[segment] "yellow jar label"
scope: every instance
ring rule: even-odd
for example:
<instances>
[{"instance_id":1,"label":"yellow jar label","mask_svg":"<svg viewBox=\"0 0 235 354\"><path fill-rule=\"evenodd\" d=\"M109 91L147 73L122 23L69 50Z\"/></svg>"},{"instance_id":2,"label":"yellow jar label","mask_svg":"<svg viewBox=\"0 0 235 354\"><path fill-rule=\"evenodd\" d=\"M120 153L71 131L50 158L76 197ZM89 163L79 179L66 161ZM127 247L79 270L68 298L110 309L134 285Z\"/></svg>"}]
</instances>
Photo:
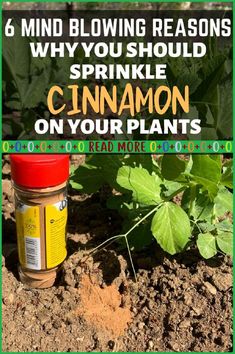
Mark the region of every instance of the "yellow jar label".
<instances>
[{"instance_id":1,"label":"yellow jar label","mask_svg":"<svg viewBox=\"0 0 235 354\"><path fill-rule=\"evenodd\" d=\"M46 239L46 264L47 268L51 268L55 267L64 261L66 257L67 253L66 248L66 234L67 212L67 200L63 200L59 202L52 205L45 206L45 217Z\"/></svg>"},{"instance_id":2,"label":"yellow jar label","mask_svg":"<svg viewBox=\"0 0 235 354\"><path fill-rule=\"evenodd\" d=\"M30 206L20 203L17 204L16 211L17 239L20 264L27 268L35 270L41 270L41 258L40 235L40 210L38 206Z\"/></svg>"},{"instance_id":3,"label":"yellow jar label","mask_svg":"<svg viewBox=\"0 0 235 354\"><path fill-rule=\"evenodd\" d=\"M16 216L17 238L19 258L20 264L24 267L33 270L49 269L57 266L65 260L67 254L66 245L67 202L68 200L65 199L57 203L43 206L30 206L17 201L16 210Z\"/></svg>"}]
</instances>

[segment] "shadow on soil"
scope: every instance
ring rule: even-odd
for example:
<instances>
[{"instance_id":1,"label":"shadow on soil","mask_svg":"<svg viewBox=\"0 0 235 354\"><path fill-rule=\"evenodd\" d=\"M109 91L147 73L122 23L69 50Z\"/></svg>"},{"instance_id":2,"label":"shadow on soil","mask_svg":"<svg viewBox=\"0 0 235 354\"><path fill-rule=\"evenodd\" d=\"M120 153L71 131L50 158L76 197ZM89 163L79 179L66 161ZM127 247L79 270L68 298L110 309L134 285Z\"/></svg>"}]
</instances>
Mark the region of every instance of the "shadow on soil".
<instances>
[{"instance_id":1,"label":"shadow on soil","mask_svg":"<svg viewBox=\"0 0 235 354\"><path fill-rule=\"evenodd\" d=\"M107 193L105 199L99 194L94 194L90 197L83 199L80 194L74 193L69 199L68 236L67 243L68 257L79 250L84 250L89 251L111 237L120 233L122 220L117 211L106 209ZM156 266L163 264L164 258L168 258L171 261L175 260L178 264L183 264L190 269L190 273L193 274L197 272L197 263L202 259L196 250L191 250L175 256L168 256L154 241L152 245L141 252L132 254L135 269L137 272L139 268L149 270ZM116 277L120 274L120 263L118 259L118 255L122 255L128 264L128 269L131 275L133 275L129 257L126 248L120 248L119 244L116 242L103 248L92 254L94 261L99 263L99 268L102 272L104 280L106 284L111 284ZM16 229L15 222L11 219L5 219L4 214L2 217L3 241L3 254L6 266L18 279L17 270L18 259L16 241ZM218 257L205 262L211 267L217 267L221 265L223 260ZM83 243L79 240L82 236Z\"/></svg>"}]
</instances>

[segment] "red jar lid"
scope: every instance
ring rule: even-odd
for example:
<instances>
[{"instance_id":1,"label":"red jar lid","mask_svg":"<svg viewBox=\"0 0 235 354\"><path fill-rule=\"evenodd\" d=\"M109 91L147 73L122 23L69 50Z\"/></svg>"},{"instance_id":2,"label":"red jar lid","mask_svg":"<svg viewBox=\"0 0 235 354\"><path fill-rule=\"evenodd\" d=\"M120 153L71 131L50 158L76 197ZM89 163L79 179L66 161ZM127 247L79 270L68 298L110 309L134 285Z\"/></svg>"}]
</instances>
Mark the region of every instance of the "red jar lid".
<instances>
[{"instance_id":1,"label":"red jar lid","mask_svg":"<svg viewBox=\"0 0 235 354\"><path fill-rule=\"evenodd\" d=\"M11 176L13 181L18 185L23 187L36 188L43 188L52 187L60 184L64 182L68 179L69 175L69 155L58 155L40 154L36 155L22 154L10 155L11 167Z\"/></svg>"}]
</instances>

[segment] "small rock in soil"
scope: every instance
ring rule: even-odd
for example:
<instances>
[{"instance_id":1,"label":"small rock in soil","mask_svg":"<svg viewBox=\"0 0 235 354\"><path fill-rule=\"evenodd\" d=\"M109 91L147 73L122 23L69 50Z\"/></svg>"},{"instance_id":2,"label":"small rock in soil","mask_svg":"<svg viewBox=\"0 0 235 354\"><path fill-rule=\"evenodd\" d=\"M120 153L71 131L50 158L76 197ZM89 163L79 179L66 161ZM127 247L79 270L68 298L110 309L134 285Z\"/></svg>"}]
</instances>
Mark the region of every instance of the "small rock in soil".
<instances>
[{"instance_id":1,"label":"small rock in soil","mask_svg":"<svg viewBox=\"0 0 235 354\"><path fill-rule=\"evenodd\" d=\"M202 309L197 307L192 307L193 310L198 317L202 312Z\"/></svg>"},{"instance_id":2,"label":"small rock in soil","mask_svg":"<svg viewBox=\"0 0 235 354\"><path fill-rule=\"evenodd\" d=\"M148 300L147 305L148 309L151 310L154 308L155 304L156 303L152 300Z\"/></svg>"},{"instance_id":3,"label":"small rock in soil","mask_svg":"<svg viewBox=\"0 0 235 354\"><path fill-rule=\"evenodd\" d=\"M53 323L53 327L57 329L59 329L61 326L61 321L58 319L56 319Z\"/></svg>"},{"instance_id":4,"label":"small rock in soil","mask_svg":"<svg viewBox=\"0 0 235 354\"><path fill-rule=\"evenodd\" d=\"M78 276L79 275L82 273L82 268L79 266L77 266L75 270L75 272Z\"/></svg>"},{"instance_id":5,"label":"small rock in soil","mask_svg":"<svg viewBox=\"0 0 235 354\"><path fill-rule=\"evenodd\" d=\"M10 180L5 179L3 180L2 181L2 189L7 196L8 196L8 200L12 202L13 202L13 188Z\"/></svg>"},{"instance_id":6,"label":"small rock in soil","mask_svg":"<svg viewBox=\"0 0 235 354\"><path fill-rule=\"evenodd\" d=\"M228 274L229 273L225 274L215 274L212 278L214 284L217 288L218 290L222 291L226 291L230 288L231 288L233 283L233 279L232 274Z\"/></svg>"},{"instance_id":7,"label":"small rock in soil","mask_svg":"<svg viewBox=\"0 0 235 354\"><path fill-rule=\"evenodd\" d=\"M47 310L44 309L40 311L40 313L39 311L37 315L38 319L41 324L42 325L43 325L47 322L50 321L50 317Z\"/></svg>"},{"instance_id":8,"label":"small rock in soil","mask_svg":"<svg viewBox=\"0 0 235 354\"><path fill-rule=\"evenodd\" d=\"M74 314L69 313L66 318L66 320L68 324L72 324L75 320L75 318Z\"/></svg>"},{"instance_id":9,"label":"small rock in soil","mask_svg":"<svg viewBox=\"0 0 235 354\"><path fill-rule=\"evenodd\" d=\"M191 323L189 320L185 320L183 321L179 324L179 328L186 328L190 327Z\"/></svg>"},{"instance_id":10,"label":"small rock in soil","mask_svg":"<svg viewBox=\"0 0 235 354\"><path fill-rule=\"evenodd\" d=\"M5 175L10 174L11 170L10 168L10 164L9 163L5 163L3 166L2 170L2 174L7 174Z\"/></svg>"},{"instance_id":11,"label":"small rock in soil","mask_svg":"<svg viewBox=\"0 0 235 354\"><path fill-rule=\"evenodd\" d=\"M137 314L138 310L134 307L133 306L132 311L134 314Z\"/></svg>"},{"instance_id":12,"label":"small rock in soil","mask_svg":"<svg viewBox=\"0 0 235 354\"><path fill-rule=\"evenodd\" d=\"M212 295L216 295L217 291L215 287L211 284L208 282L204 282L204 284L206 288Z\"/></svg>"},{"instance_id":13,"label":"small rock in soil","mask_svg":"<svg viewBox=\"0 0 235 354\"><path fill-rule=\"evenodd\" d=\"M144 328L145 324L144 322L139 322L138 324L138 328L141 330Z\"/></svg>"},{"instance_id":14,"label":"small rock in soil","mask_svg":"<svg viewBox=\"0 0 235 354\"><path fill-rule=\"evenodd\" d=\"M190 295L186 293L184 296L184 303L189 306L191 303L192 305L192 299L191 295Z\"/></svg>"},{"instance_id":15,"label":"small rock in soil","mask_svg":"<svg viewBox=\"0 0 235 354\"><path fill-rule=\"evenodd\" d=\"M115 342L111 340L108 342L109 349L110 347L111 351L114 347L115 345Z\"/></svg>"},{"instance_id":16,"label":"small rock in soil","mask_svg":"<svg viewBox=\"0 0 235 354\"><path fill-rule=\"evenodd\" d=\"M64 278L65 283L70 286L75 286L75 280L73 275L71 274L73 273L66 273L66 274Z\"/></svg>"},{"instance_id":17,"label":"small rock in soil","mask_svg":"<svg viewBox=\"0 0 235 354\"><path fill-rule=\"evenodd\" d=\"M11 292L9 295L5 296L2 298L3 304L7 306L11 305L14 301L14 296Z\"/></svg>"},{"instance_id":18,"label":"small rock in soil","mask_svg":"<svg viewBox=\"0 0 235 354\"><path fill-rule=\"evenodd\" d=\"M14 296L11 292L8 297L8 300L11 305L14 301Z\"/></svg>"}]
</instances>

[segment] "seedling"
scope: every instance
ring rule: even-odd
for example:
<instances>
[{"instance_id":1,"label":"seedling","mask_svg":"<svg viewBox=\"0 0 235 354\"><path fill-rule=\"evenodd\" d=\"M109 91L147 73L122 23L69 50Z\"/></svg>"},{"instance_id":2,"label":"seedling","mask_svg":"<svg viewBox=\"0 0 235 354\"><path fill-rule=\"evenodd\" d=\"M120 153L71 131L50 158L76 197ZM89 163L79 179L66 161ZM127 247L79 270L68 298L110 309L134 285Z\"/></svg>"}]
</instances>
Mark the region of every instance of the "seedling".
<instances>
[{"instance_id":1,"label":"seedling","mask_svg":"<svg viewBox=\"0 0 235 354\"><path fill-rule=\"evenodd\" d=\"M203 258L209 259L219 253L232 255L232 225L228 217L223 217L232 212L232 164L232 160L223 162L220 155L193 155L187 159L183 159L175 155L165 155L155 160L152 156L138 156L96 156L88 157L85 164L72 173L71 184L74 188L90 193L97 191L103 184L107 183L119 193L108 199L107 206L112 209L117 209L123 218L123 232L119 235L111 237L93 250L94 252L108 243L121 239L125 240L133 269L133 263L131 257L131 250L139 250L150 244L155 239L164 251L172 255L183 251L195 244Z\"/></svg>"}]
</instances>

